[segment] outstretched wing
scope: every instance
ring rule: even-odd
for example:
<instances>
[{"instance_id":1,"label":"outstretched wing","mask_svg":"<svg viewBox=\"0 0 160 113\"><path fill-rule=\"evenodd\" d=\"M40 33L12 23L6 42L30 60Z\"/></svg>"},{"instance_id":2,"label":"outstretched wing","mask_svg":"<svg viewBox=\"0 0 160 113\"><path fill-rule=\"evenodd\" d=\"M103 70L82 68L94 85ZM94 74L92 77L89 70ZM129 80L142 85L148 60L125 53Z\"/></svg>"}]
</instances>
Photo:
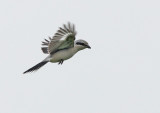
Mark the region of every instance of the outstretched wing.
<instances>
[{"instance_id":1,"label":"outstretched wing","mask_svg":"<svg viewBox=\"0 0 160 113\"><path fill-rule=\"evenodd\" d=\"M41 48L44 53L49 54L53 53L59 50L69 48L74 46L74 42L76 34L74 23L72 26L69 22L67 25L65 23L62 28L61 26L59 29L51 39L49 36L49 40L45 39L44 43L43 41L42 44L44 47Z\"/></svg>"}]
</instances>

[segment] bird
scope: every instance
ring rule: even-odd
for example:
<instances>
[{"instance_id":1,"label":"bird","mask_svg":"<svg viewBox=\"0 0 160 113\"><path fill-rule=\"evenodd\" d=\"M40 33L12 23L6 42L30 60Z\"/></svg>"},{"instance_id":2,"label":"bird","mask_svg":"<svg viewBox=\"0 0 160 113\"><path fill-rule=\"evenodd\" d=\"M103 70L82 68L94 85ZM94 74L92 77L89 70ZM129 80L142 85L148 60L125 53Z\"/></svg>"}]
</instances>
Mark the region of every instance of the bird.
<instances>
[{"instance_id":1,"label":"bird","mask_svg":"<svg viewBox=\"0 0 160 113\"><path fill-rule=\"evenodd\" d=\"M67 24L63 24L63 26L58 29L54 36L50 37L48 38L50 39L44 39L44 41L42 41L42 45L41 49L44 54L48 54L48 56L43 60L41 62L30 68L24 72L22 73L25 74L31 72L32 72L36 71L49 62L53 63L57 63L62 65L64 61L69 59L73 56L79 51L86 49L86 48L91 49L87 41L81 39L77 40L74 39L76 39L77 31L75 29L75 25L68 22Z\"/></svg>"}]
</instances>

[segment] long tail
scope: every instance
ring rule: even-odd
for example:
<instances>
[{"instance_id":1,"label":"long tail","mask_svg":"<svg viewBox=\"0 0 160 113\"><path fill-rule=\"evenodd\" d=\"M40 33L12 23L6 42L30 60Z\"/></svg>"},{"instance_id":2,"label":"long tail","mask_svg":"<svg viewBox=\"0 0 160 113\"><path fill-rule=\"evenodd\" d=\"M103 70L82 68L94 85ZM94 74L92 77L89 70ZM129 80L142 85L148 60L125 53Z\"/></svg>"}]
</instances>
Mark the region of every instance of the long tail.
<instances>
[{"instance_id":1,"label":"long tail","mask_svg":"<svg viewBox=\"0 0 160 113\"><path fill-rule=\"evenodd\" d=\"M29 69L22 74L25 74L26 73L35 71L39 69L47 63L49 62L47 61L43 61L41 62Z\"/></svg>"}]
</instances>

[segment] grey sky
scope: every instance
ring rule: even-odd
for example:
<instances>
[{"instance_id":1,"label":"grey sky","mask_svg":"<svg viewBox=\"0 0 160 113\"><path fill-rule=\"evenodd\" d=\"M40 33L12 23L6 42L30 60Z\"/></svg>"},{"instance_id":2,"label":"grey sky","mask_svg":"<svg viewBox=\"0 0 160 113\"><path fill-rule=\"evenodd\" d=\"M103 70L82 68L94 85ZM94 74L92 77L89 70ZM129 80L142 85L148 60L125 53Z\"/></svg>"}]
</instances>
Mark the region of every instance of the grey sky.
<instances>
[{"instance_id":1,"label":"grey sky","mask_svg":"<svg viewBox=\"0 0 160 113\"><path fill-rule=\"evenodd\" d=\"M0 58L0 113L160 113L160 39L160 13L159 0L76 0L4 0L0 0L0 49L1 53ZM72 58L66 61L61 65L49 63L35 73L23 75L22 73L27 69L44 59L46 55L42 53L40 49L43 39L53 35L59 26L69 21L74 23L78 32L77 39L83 39L87 41L92 48L91 50L87 49L78 53Z\"/></svg>"}]
</instances>

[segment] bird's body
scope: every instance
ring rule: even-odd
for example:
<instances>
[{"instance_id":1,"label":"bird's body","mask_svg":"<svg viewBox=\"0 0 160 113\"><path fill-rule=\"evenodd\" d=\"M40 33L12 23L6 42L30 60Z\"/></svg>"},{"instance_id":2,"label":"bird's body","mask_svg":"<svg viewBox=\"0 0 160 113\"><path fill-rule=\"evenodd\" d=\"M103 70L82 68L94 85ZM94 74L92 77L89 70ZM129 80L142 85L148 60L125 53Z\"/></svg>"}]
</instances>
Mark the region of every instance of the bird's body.
<instances>
[{"instance_id":1,"label":"bird's body","mask_svg":"<svg viewBox=\"0 0 160 113\"><path fill-rule=\"evenodd\" d=\"M46 47L42 47L42 51L46 54L49 54L48 57L47 57L41 62L24 72L24 74L30 72L35 71L42 67L44 65L49 62L55 63L58 62L60 64L62 64L64 60L66 60L70 58L77 53L77 52L86 48L90 48L90 47L86 41L82 40L78 40L74 41L75 39L76 33L74 24L72 27L70 23L68 23L68 26L64 24L64 27L62 28L60 27L59 29L52 38L48 38L51 40L46 40L45 38L45 42L42 42L42 45Z\"/></svg>"},{"instance_id":2,"label":"bird's body","mask_svg":"<svg viewBox=\"0 0 160 113\"><path fill-rule=\"evenodd\" d=\"M70 58L77 52L78 52L77 49L73 48L68 48L70 49L65 49L57 52L54 54L50 56L50 62L55 63L55 62L59 62L61 60L66 60Z\"/></svg>"}]
</instances>

